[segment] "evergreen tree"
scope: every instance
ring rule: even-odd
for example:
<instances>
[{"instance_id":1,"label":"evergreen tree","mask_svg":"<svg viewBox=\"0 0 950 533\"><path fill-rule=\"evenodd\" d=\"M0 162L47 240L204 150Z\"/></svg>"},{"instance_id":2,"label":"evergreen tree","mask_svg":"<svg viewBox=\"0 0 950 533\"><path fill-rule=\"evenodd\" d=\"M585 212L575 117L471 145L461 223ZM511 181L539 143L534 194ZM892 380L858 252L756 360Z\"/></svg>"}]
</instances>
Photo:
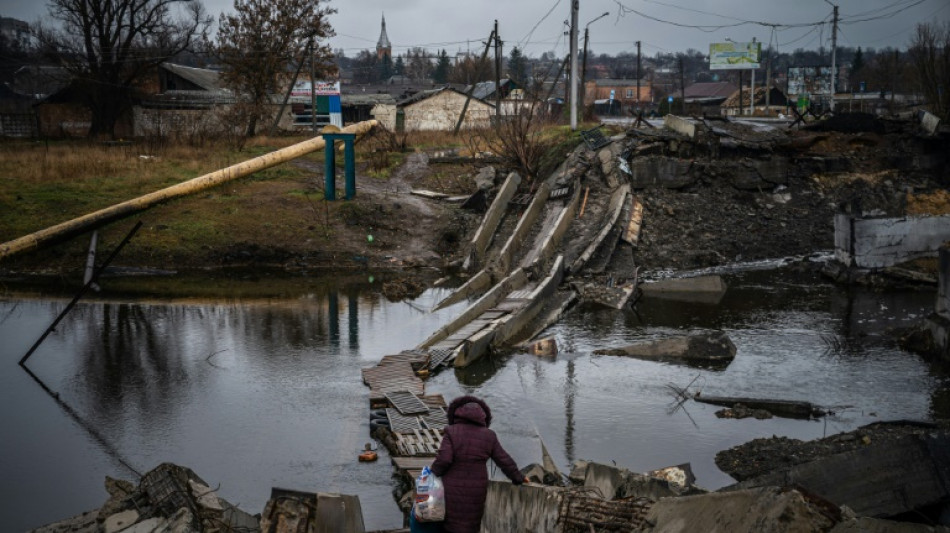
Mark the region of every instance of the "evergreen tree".
<instances>
[{"instance_id":1,"label":"evergreen tree","mask_svg":"<svg viewBox=\"0 0 950 533\"><path fill-rule=\"evenodd\" d=\"M394 75L402 76L405 72L405 64L402 56L398 56L395 61L393 67L393 71Z\"/></svg>"},{"instance_id":2,"label":"evergreen tree","mask_svg":"<svg viewBox=\"0 0 950 533\"><path fill-rule=\"evenodd\" d=\"M377 66L378 70L377 77L378 81L384 82L393 76L394 69L392 60L389 54L383 54L382 58L378 61Z\"/></svg>"},{"instance_id":3,"label":"evergreen tree","mask_svg":"<svg viewBox=\"0 0 950 533\"><path fill-rule=\"evenodd\" d=\"M449 58L446 51L443 49L438 56L437 63L432 75L434 83L443 84L448 82L451 66Z\"/></svg>"},{"instance_id":4,"label":"evergreen tree","mask_svg":"<svg viewBox=\"0 0 950 533\"><path fill-rule=\"evenodd\" d=\"M511 50L508 62L508 77L514 81L518 86L523 86L527 77L527 68L526 61L521 50L516 46Z\"/></svg>"}]
</instances>

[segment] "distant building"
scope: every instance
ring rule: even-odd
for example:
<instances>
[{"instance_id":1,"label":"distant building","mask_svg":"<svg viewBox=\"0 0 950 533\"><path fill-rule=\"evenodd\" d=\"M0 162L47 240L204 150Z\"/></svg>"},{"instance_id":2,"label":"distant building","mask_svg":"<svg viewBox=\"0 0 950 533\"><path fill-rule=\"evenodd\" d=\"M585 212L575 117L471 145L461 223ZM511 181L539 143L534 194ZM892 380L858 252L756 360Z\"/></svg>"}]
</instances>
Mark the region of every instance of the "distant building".
<instances>
[{"instance_id":1,"label":"distant building","mask_svg":"<svg viewBox=\"0 0 950 533\"><path fill-rule=\"evenodd\" d=\"M381 32L376 46L377 58L381 59L385 56L392 57L391 54L392 46L387 35L385 17L383 14L381 25Z\"/></svg>"},{"instance_id":2,"label":"distant building","mask_svg":"<svg viewBox=\"0 0 950 533\"><path fill-rule=\"evenodd\" d=\"M758 116L774 116L786 112L789 102L784 92L772 86L769 96L768 107L766 107L766 87L756 87L754 94L755 101L751 106L754 110L754 114ZM727 116L750 115L750 97L752 93L750 88L744 88L735 92L720 105L721 114Z\"/></svg>"},{"instance_id":3,"label":"distant building","mask_svg":"<svg viewBox=\"0 0 950 533\"><path fill-rule=\"evenodd\" d=\"M652 102L653 96L652 84L646 80L640 80L638 89L637 80L604 78L586 81L584 88L584 99L585 105L602 105L606 102L610 109L616 109L622 113L641 107L649 106Z\"/></svg>"},{"instance_id":4,"label":"distant building","mask_svg":"<svg viewBox=\"0 0 950 533\"><path fill-rule=\"evenodd\" d=\"M468 96L457 89L446 87L438 89L422 91L394 105L377 105L372 114L383 125L393 131L448 131L454 129ZM494 112L494 106L480 100L472 98L469 102L462 128L480 128L489 126Z\"/></svg>"},{"instance_id":5,"label":"distant building","mask_svg":"<svg viewBox=\"0 0 950 533\"><path fill-rule=\"evenodd\" d=\"M703 82L699 83L695 83L685 88L684 93L685 101L689 113L694 114L720 114L720 105L730 96L735 93L738 89L734 84L727 82Z\"/></svg>"}]
</instances>

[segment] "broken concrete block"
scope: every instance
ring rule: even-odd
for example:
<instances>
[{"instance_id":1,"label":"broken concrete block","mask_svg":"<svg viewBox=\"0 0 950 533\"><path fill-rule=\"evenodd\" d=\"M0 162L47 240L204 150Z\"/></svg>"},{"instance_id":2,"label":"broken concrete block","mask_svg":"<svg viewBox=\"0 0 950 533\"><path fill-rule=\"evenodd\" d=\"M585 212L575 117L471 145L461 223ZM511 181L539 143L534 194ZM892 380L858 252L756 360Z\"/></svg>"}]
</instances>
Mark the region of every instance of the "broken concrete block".
<instances>
[{"instance_id":1,"label":"broken concrete block","mask_svg":"<svg viewBox=\"0 0 950 533\"><path fill-rule=\"evenodd\" d=\"M632 472L626 469L604 464L591 462L587 466L583 483L584 487L597 488L607 500L630 498L645 498L656 501L662 498L694 493L697 489L691 484L692 474L687 467L686 471L678 466L682 484L658 477ZM656 472L662 472L669 469L662 469Z\"/></svg>"},{"instance_id":2,"label":"broken concrete block","mask_svg":"<svg viewBox=\"0 0 950 533\"><path fill-rule=\"evenodd\" d=\"M767 531L771 533L795 533L809 531L826 531L836 524L836 520L828 515L826 509L810 502L799 491L770 487L726 493L713 493L675 498L665 498L658 501L651 507L646 518L652 524L651 533L679 533L687 531L720 531L734 533L749 533Z\"/></svg>"},{"instance_id":3,"label":"broken concrete block","mask_svg":"<svg viewBox=\"0 0 950 533\"><path fill-rule=\"evenodd\" d=\"M530 531L534 532L563 531L560 516L560 505L564 488L532 484L514 485L506 481L490 481L485 505L486 511L482 519L481 531L498 532L519 532Z\"/></svg>"},{"instance_id":4,"label":"broken concrete block","mask_svg":"<svg viewBox=\"0 0 950 533\"><path fill-rule=\"evenodd\" d=\"M193 480L189 480L189 484L193 496L200 507L206 510L220 512L224 512L224 507L213 490L209 487Z\"/></svg>"},{"instance_id":5,"label":"broken concrete block","mask_svg":"<svg viewBox=\"0 0 950 533\"><path fill-rule=\"evenodd\" d=\"M720 276L702 276L690 278L673 278L662 280L652 283L644 283L640 286L643 296L648 297L702 303L718 304L724 296L727 290L727 286Z\"/></svg>"},{"instance_id":6,"label":"broken concrete block","mask_svg":"<svg viewBox=\"0 0 950 533\"><path fill-rule=\"evenodd\" d=\"M921 524L905 522L898 522L865 517L857 517L843 520L827 533L939 533L947 529L944 527L932 527L925 524Z\"/></svg>"},{"instance_id":7,"label":"broken concrete block","mask_svg":"<svg viewBox=\"0 0 950 533\"><path fill-rule=\"evenodd\" d=\"M478 190L485 191L489 190L493 187L496 176L496 169L492 166L482 167L473 179Z\"/></svg>"},{"instance_id":8,"label":"broken concrete block","mask_svg":"<svg viewBox=\"0 0 950 533\"><path fill-rule=\"evenodd\" d=\"M658 156L633 158L630 165L631 186L635 188L652 188L657 187L671 189L678 189L694 184L697 178L689 172L692 161L688 159L683 159Z\"/></svg>"},{"instance_id":9,"label":"broken concrete block","mask_svg":"<svg viewBox=\"0 0 950 533\"><path fill-rule=\"evenodd\" d=\"M890 441L872 441L864 447L775 471L766 475L734 485L738 489L767 486L800 486L839 506L846 505L860 516L889 517L911 512L950 501L946 480L950 478L950 433L943 431L922 437L911 435Z\"/></svg>"},{"instance_id":10,"label":"broken concrete block","mask_svg":"<svg viewBox=\"0 0 950 533\"><path fill-rule=\"evenodd\" d=\"M104 533L115 533L124 530L139 520L140 514L134 510L128 510L123 512L117 513L110 516L103 522L103 529Z\"/></svg>"},{"instance_id":11,"label":"broken concrete block","mask_svg":"<svg viewBox=\"0 0 950 533\"><path fill-rule=\"evenodd\" d=\"M672 362L705 363L717 365L728 364L735 357L736 347L728 337L722 332L709 333L679 336L631 345L616 349L609 349L595 350L594 354L604 355L627 356L650 360L655 360Z\"/></svg>"},{"instance_id":12,"label":"broken concrete block","mask_svg":"<svg viewBox=\"0 0 950 533\"><path fill-rule=\"evenodd\" d=\"M160 531L166 531L167 529L168 520L160 517L154 517L142 521L122 530L122 533L154 533Z\"/></svg>"},{"instance_id":13,"label":"broken concrete block","mask_svg":"<svg viewBox=\"0 0 950 533\"><path fill-rule=\"evenodd\" d=\"M673 115L666 115L664 118L664 126L669 129L686 136L691 139L695 139L697 132L697 124L693 121L689 119Z\"/></svg>"},{"instance_id":14,"label":"broken concrete block","mask_svg":"<svg viewBox=\"0 0 950 533\"><path fill-rule=\"evenodd\" d=\"M582 484L586 476L587 469L590 462L585 460L575 460L571 466L571 470L568 477L573 483Z\"/></svg>"},{"instance_id":15,"label":"broken concrete block","mask_svg":"<svg viewBox=\"0 0 950 533\"><path fill-rule=\"evenodd\" d=\"M933 114L926 111L920 111L920 123L925 132L931 135L935 135L940 123L940 118Z\"/></svg>"}]
</instances>

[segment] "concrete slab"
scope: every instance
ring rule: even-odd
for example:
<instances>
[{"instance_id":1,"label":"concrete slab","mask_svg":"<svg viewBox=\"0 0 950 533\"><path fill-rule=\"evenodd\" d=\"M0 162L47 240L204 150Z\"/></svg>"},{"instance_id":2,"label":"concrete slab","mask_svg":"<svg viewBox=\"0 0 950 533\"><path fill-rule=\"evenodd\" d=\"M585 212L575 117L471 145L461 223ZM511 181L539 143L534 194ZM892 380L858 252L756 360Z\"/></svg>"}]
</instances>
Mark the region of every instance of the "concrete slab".
<instances>
[{"instance_id":1,"label":"concrete slab","mask_svg":"<svg viewBox=\"0 0 950 533\"><path fill-rule=\"evenodd\" d=\"M703 276L690 278L673 278L650 283L641 283L640 288L644 297L712 304L718 304L724 296L727 290L727 285L720 276Z\"/></svg>"},{"instance_id":2,"label":"concrete slab","mask_svg":"<svg viewBox=\"0 0 950 533\"><path fill-rule=\"evenodd\" d=\"M682 533L700 531L707 533L757 533L765 531L772 533L802 533L818 531L826 531L836 524L836 520L825 515L821 507L811 504L798 491L767 487L727 493L714 493L676 498L664 498L655 503L647 514L647 520L656 525L648 531L652 533Z\"/></svg>"},{"instance_id":3,"label":"concrete slab","mask_svg":"<svg viewBox=\"0 0 950 533\"><path fill-rule=\"evenodd\" d=\"M800 486L838 505L846 505L860 516L889 517L950 500L950 432L942 432L923 438L909 436L892 442L872 443L864 448L780 470L759 478L742 482L731 487L738 489L766 486Z\"/></svg>"},{"instance_id":4,"label":"concrete slab","mask_svg":"<svg viewBox=\"0 0 950 533\"><path fill-rule=\"evenodd\" d=\"M117 513L107 517L103 524L103 529L104 533L116 533L127 528L138 521L140 514L134 510L128 510L123 512Z\"/></svg>"}]
</instances>

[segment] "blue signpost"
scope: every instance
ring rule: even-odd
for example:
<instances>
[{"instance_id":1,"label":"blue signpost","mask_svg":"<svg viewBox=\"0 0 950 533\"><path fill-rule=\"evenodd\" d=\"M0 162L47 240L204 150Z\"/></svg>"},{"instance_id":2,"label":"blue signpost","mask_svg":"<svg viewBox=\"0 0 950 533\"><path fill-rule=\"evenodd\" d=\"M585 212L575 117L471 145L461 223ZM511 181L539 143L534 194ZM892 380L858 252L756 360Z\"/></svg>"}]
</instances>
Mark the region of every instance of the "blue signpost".
<instances>
[{"instance_id":1,"label":"blue signpost","mask_svg":"<svg viewBox=\"0 0 950 533\"><path fill-rule=\"evenodd\" d=\"M356 134L352 133L323 133L323 137L325 141L325 200L332 201L336 199L336 164L335 157L336 153L335 146L337 140L342 140L344 144L345 201L353 198L356 192L355 177L355 166L354 145Z\"/></svg>"}]
</instances>

